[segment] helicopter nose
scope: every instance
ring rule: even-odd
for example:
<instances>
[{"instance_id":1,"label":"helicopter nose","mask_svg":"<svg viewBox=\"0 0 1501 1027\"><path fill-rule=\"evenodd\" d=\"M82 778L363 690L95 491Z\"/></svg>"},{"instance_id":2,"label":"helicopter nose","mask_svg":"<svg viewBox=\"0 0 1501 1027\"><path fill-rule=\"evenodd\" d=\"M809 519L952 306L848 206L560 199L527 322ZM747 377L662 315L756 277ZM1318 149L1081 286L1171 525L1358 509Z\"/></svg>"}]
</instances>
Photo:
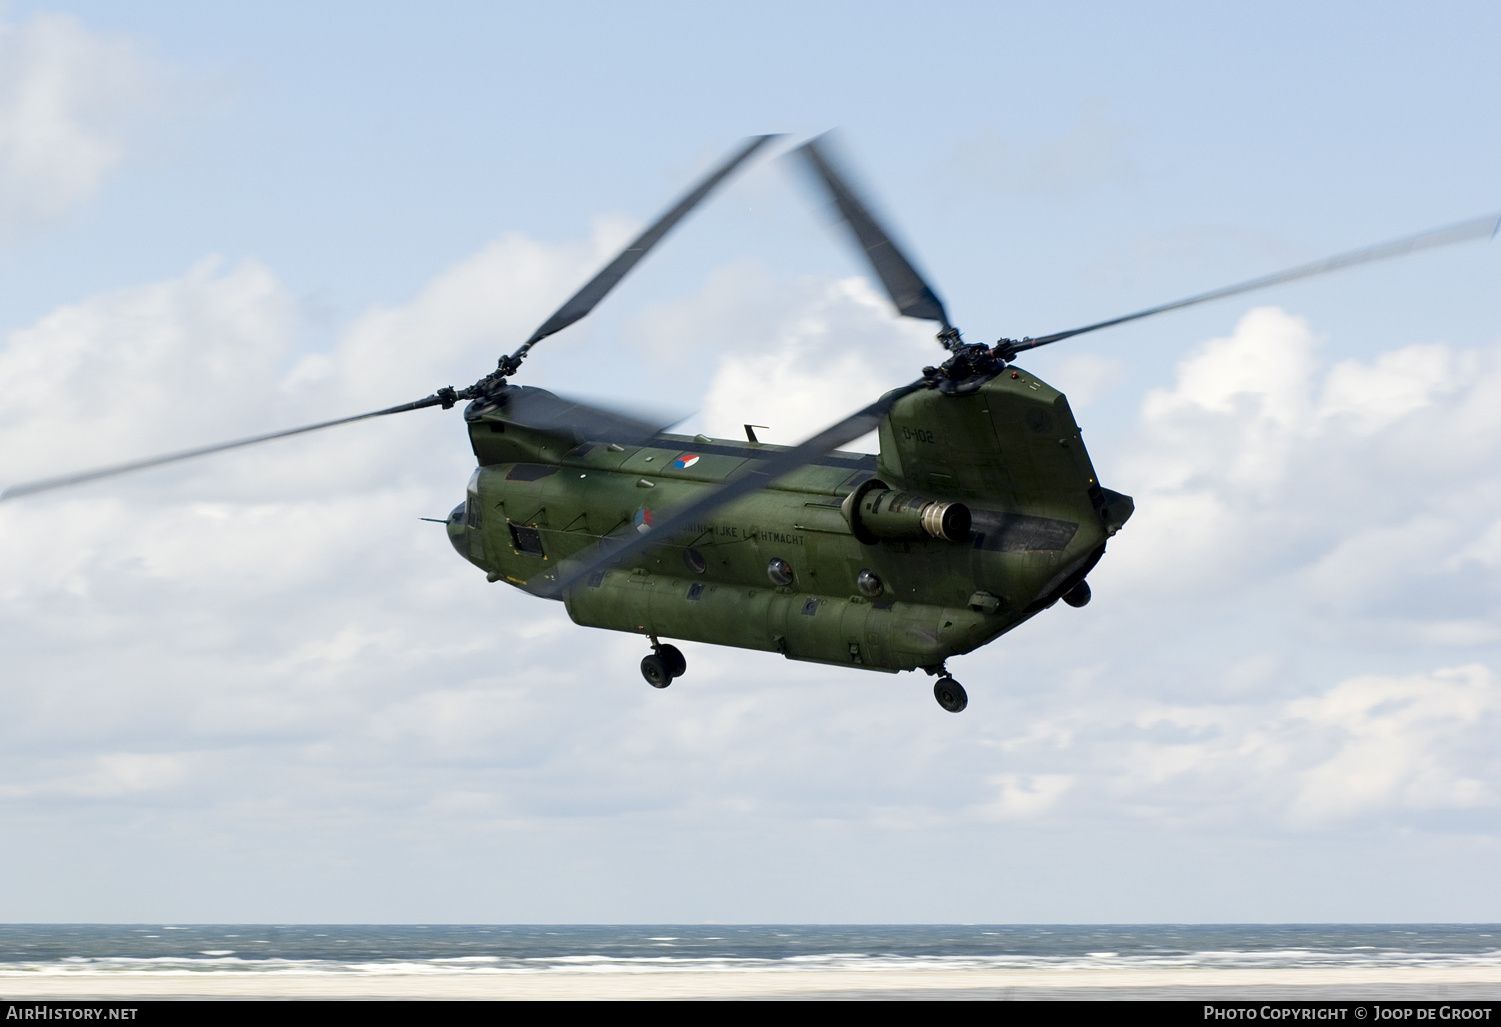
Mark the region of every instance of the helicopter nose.
<instances>
[{"instance_id":1,"label":"helicopter nose","mask_svg":"<svg viewBox=\"0 0 1501 1027\"><path fill-rule=\"evenodd\" d=\"M469 554L469 548L465 525L465 504L461 503L449 513L446 525L449 540L459 555L468 560Z\"/></svg>"}]
</instances>

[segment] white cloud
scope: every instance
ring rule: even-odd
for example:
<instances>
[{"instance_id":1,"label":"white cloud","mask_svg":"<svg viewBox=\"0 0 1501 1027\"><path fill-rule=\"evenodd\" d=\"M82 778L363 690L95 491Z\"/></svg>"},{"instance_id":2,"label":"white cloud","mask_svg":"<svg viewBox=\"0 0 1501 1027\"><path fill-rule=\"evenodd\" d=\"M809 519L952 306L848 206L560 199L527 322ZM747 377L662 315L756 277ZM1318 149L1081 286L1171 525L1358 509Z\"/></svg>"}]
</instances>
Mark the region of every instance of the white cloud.
<instances>
[{"instance_id":1,"label":"white cloud","mask_svg":"<svg viewBox=\"0 0 1501 1027\"><path fill-rule=\"evenodd\" d=\"M1318 409L1320 419L1349 418L1349 429L1361 434L1375 432L1454 393L1479 370L1477 355L1473 353L1455 354L1446 346L1438 344L1415 345L1378 355L1374 362L1344 361L1329 369Z\"/></svg>"},{"instance_id":2,"label":"white cloud","mask_svg":"<svg viewBox=\"0 0 1501 1027\"><path fill-rule=\"evenodd\" d=\"M60 308L29 327L13 332L0 358L0 476L15 481L182 448L266 429L276 380L292 339L294 302L266 268L249 260L224 273L215 260L205 260L179 279L123 289Z\"/></svg>"},{"instance_id":3,"label":"white cloud","mask_svg":"<svg viewBox=\"0 0 1501 1027\"><path fill-rule=\"evenodd\" d=\"M192 760L181 754L114 752L102 754L94 758L90 769L51 780L20 785L0 785L0 797L12 799L81 799L110 800L159 792L181 784L187 779Z\"/></svg>"},{"instance_id":4,"label":"white cloud","mask_svg":"<svg viewBox=\"0 0 1501 1027\"><path fill-rule=\"evenodd\" d=\"M402 679L422 691L431 668L461 665L498 641L486 611L497 600L518 605L505 628L525 634L533 620L555 619L558 608L497 590L453 554L441 528L416 519L446 513L461 492L473 460L458 416L424 411L3 504L0 508L0 615L6 640L10 737L35 745L71 737L74 710L87 709L88 733L153 740L260 733L271 740L333 728L362 691ZM498 335L514 337L574 288L618 239L618 226L605 225L594 241L554 248L509 235L437 278L408 307L374 312L354 324L313 375L295 349L300 329L295 301L269 271L251 260L226 270L207 260L177 279L128 288L71 304L10 335L0 353L0 481L10 483L288 426L421 396L469 364L463 384L485 371ZM442 625L466 624L457 638Z\"/></svg>"},{"instance_id":5,"label":"white cloud","mask_svg":"<svg viewBox=\"0 0 1501 1027\"><path fill-rule=\"evenodd\" d=\"M1329 366L1320 359L1318 339L1307 323L1270 307L1243 316L1231 336L1209 341L1181 362L1174 385L1150 391L1143 403L1138 441L1106 480L1134 496L1138 512L1110 555L1111 571L1139 588L1207 595L1217 589L1277 586L1285 595L1280 601L1315 615L1398 617L1412 631L1455 616L1445 603L1404 603L1404 597L1451 580L1456 605L1463 594L1482 609L1493 609L1498 596L1479 579L1463 577L1464 565L1489 560L1501 479L1495 459L1501 444L1501 349L1459 353L1442 344L1425 344Z\"/></svg>"},{"instance_id":6,"label":"white cloud","mask_svg":"<svg viewBox=\"0 0 1501 1027\"><path fill-rule=\"evenodd\" d=\"M1130 707L1081 716L1075 730L1101 748L1091 760L1101 781L1124 802L1178 810L1179 817L1197 805L1212 819L1232 810L1234 816L1301 828L1329 826L1359 816L1405 817L1427 811L1496 805L1497 764L1488 747L1501 716L1501 685L1487 666L1473 665L1406 676L1367 675L1346 679L1318 694L1281 702Z\"/></svg>"},{"instance_id":7,"label":"white cloud","mask_svg":"<svg viewBox=\"0 0 1501 1027\"><path fill-rule=\"evenodd\" d=\"M1017 774L992 775L990 782L997 794L994 802L982 808L983 813L988 819L1006 820L1037 817L1055 807L1074 784L1072 775L1052 774L1027 775Z\"/></svg>"},{"instance_id":8,"label":"white cloud","mask_svg":"<svg viewBox=\"0 0 1501 1027\"><path fill-rule=\"evenodd\" d=\"M1489 786L1456 768L1455 750L1465 745L1484 746L1486 736L1493 736L1495 714L1501 711L1501 688L1488 668L1478 665L1401 678L1367 676L1344 681L1325 695L1289 703L1285 711L1292 720L1302 720L1331 739L1334 753L1301 773L1293 811L1298 818L1314 820L1351 815L1393 804L1419 808L1472 806L1495 801ZM1487 730L1480 730L1483 721L1491 721Z\"/></svg>"},{"instance_id":9,"label":"white cloud","mask_svg":"<svg viewBox=\"0 0 1501 1027\"><path fill-rule=\"evenodd\" d=\"M744 423L769 426L757 433L763 442L796 443L879 397L883 392L917 378L922 365L942 357L929 324L896 317L890 303L863 278L807 278L794 283L776 282L756 265L742 264L716 270L699 296L649 312L636 334L658 359L676 363L711 338L714 361L698 361L712 368L702 399L701 429L717 437L742 438ZM874 435L848 448L874 449Z\"/></svg>"},{"instance_id":10,"label":"white cloud","mask_svg":"<svg viewBox=\"0 0 1501 1027\"><path fill-rule=\"evenodd\" d=\"M1495 559L1496 516L1462 490L1486 479L1491 357L1417 347L1415 386L1400 377L1407 356L1326 368L1307 324L1264 310L1186 359L1180 377L1145 399L1140 433L1108 483L1136 493L1138 512L1101 567L1095 605L1050 613L955 666L972 694L965 716L942 714L920 675L867 675L688 643L689 675L660 693L638 679L641 638L575 628L557 607L484 582L419 515L442 515L457 499L472 460L457 417L430 411L261 447L227 458L0 506L0 641L7 655L0 751L0 799L28 817L69 798L195 810L186 838L288 838L330 851L417 853L421 845L470 850L478 861L524 859L567 831L584 853L673 839L761 838L798 849L825 830L886 839L947 839L947 831L1078 831L1137 818L1222 831L1301 831L1381 818L1409 826L1438 813L1476 816L1493 807L1498 774L1482 743L1495 730L1496 686L1488 671L1297 673L1313 645L1244 615L1284 607L1293 621L1381 627L1416 572L1447 586ZM368 312L325 354L298 353L297 306L265 267L200 265L181 277L79 301L10 335L0 357L0 455L6 480L398 402L477 375L599 265L613 243L611 229L562 247L507 235L436 278L404 305ZM700 359L706 428L734 437L744 421L772 425L772 441L793 441L861 405L939 355L928 326L900 320L863 279L779 283L751 264L719 269L697 296L651 311L633 327L650 380L709 338L715 359ZM1426 488L1392 497L1389 481L1407 434L1449 430L1466 425L1464 450L1420 471ZM1483 609L1423 613L1423 628L1457 639L1487 623ZM528 365L530 382L575 358L562 338ZM1353 503L1365 523L1328 522Z\"/></svg>"},{"instance_id":11,"label":"white cloud","mask_svg":"<svg viewBox=\"0 0 1501 1027\"><path fill-rule=\"evenodd\" d=\"M163 113L169 92L166 74L133 40L92 32L71 15L39 12L19 24L0 24L0 240L64 217L93 196L126 159L144 127Z\"/></svg>"},{"instance_id":12,"label":"white cloud","mask_svg":"<svg viewBox=\"0 0 1501 1027\"><path fill-rule=\"evenodd\" d=\"M494 368L497 357L515 350L537 327L623 245L632 227L617 217L597 220L590 241L557 245L541 243L513 231L442 272L405 305L372 310L353 322L329 363L301 364L290 379L316 382L323 374L351 404L380 405L420 396L443 384L466 385ZM576 345L589 326L585 323L541 344L527 360L527 384L556 380L547 370L564 355L576 356Z\"/></svg>"}]
</instances>

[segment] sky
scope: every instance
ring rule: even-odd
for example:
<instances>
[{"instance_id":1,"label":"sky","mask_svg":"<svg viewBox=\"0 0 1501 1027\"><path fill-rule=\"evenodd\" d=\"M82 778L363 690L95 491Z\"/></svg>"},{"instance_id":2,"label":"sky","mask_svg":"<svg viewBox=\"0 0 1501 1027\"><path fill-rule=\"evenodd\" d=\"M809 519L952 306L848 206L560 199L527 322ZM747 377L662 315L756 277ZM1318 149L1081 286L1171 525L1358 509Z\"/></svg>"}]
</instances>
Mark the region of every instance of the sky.
<instances>
[{"instance_id":1,"label":"sky","mask_svg":"<svg viewBox=\"0 0 1501 1027\"><path fill-rule=\"evenodd\" d=\"M873 675L684 642L688 674L661 692L640 679L641 638L574 627L559 606L484 580L430 523L458 503L474 462L459 417L431 409L0 505L0 920L15 922L1325 922L1501 921L1501 588L1501 243L1472 243L1101 331L1027 355L1021 365L1067 393L1105 486L1134 496L1137 512L1091 576L1092 604L1055 608L950 667L971 698L960 716L939 709L925 675ZM480 377L706 168L751 133L787 132L782 148L829 129L970 340L1055 332L1358 247L1501 210L1497 7L1488 4L672 3L203 5L143 2L0 7L0 486L392 405ZM898 318L789 163L773 154L727 184L587 319L537 347L520 382L687 417L685 429L794 443L938 358L930 327Z\"/></svg>"}]
</instances>

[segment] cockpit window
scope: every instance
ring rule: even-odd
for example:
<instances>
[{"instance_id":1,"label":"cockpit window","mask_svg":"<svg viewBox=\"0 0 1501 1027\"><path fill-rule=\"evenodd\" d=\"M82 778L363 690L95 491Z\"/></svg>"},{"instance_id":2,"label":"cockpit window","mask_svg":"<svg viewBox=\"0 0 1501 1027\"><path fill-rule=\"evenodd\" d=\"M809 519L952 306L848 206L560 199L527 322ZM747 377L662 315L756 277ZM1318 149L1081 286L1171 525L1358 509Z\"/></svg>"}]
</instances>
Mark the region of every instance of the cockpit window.
<instances>
[{"instance_id":1,"label":"cockpit window","mask_svg":"<svg viewBox=\"0 0 1501 1027\"><path fill-rule=\"evenodd\" d=\"M467 527L478 529L482 527L482 511L479 496L478 486L480 475L480 469L476 468L467 485L465 507L465 523Z\"/></svg>"}]
</instances>

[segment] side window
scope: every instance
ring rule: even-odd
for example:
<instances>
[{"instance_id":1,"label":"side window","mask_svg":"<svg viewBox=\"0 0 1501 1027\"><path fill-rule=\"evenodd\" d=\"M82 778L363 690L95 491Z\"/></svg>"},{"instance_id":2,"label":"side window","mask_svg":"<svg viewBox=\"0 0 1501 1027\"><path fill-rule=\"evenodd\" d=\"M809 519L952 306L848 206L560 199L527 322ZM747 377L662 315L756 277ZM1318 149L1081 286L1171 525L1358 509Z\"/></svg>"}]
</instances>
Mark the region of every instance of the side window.
<instances>
[{"instance_id":1,"label":"side window","mask_svg":"<svg viewBox=\"0 0 1501 1027\"><path fill-rule=\"evenodd\" d=\"M539 531L535 528L508 522L510 532L514 548L520 553L540 557L545 556Z\"/></svg>"}]
</instances>

